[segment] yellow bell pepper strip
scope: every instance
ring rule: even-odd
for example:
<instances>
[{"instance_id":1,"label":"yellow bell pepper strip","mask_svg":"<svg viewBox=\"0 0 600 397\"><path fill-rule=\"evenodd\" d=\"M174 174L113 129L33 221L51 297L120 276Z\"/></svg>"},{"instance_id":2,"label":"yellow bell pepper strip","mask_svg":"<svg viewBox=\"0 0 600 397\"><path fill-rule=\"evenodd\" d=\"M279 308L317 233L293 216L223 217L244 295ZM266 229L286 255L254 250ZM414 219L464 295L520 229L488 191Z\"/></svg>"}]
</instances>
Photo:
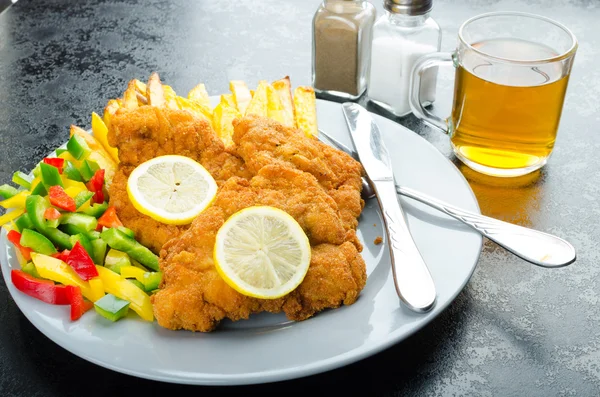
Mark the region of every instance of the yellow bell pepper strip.
<instances>
[{"instance_id":1,"label":"yellow bell pepper strip","mask_svg":"<svg viewBox=\"0 0 600 397\"><path fill-rule=\"evenodd\" d=\"M4 208L24 208L26 199L29 195L29 191L22 191L9 198L2 201L0 201L0 205Z\"/></svg>"},{"instance_id":2,"label":"yellow bell pepper strip","mask_svg":"<svg viewBox=\"0 0 600 397\"><path fill-rule=\"evenodd\" d=\"M25 213L25 209L16 209L11 211L4 214L4 215L0 216L0 226L4 225L7 223L12 221L20 216Z\"/></svg>"},{"instance_id":3,"label":"yellow bell pepper strip","mask_svg":"<svg viewBox=\"0 0 600 397\"><path fill-rule=\"evenodd\" d=\"M24 173L20 171L16 171L13 175L12 180L15 183L21 186L26 189L30 189L33 178Z\"/></svg>"},{"instance_id":4,"label":"yellow bell pepper strip","mask_svg":"<svg viewBox=\"0 0 600 397\"><path fill-rule=\"evenodd\" d=\"M14 196L19 193L19 190L14 187L7 184L5 184L0 186L0 194L4 199L8 199Z\"/></svg>"},{"instance_id":5,"label":"yellow bell pepper strip","mask_svg":"<svg viewBox=\"0 0 600 397\"><path fill-rule=\"evenodd\" d=\"M109 154L115 162L119 163L118 153L118 149L111 146L108 143L107 134L108 136L108 129L106 125L100 116L94 112L92 112L92 118L91 123L93 135L101 144Z\"/></svg>"},{"instance_id":6,"label":"yellow bell pepper strip","mask_svg":"<svg viewBox=\"0 0 600 397\"><path fill-rule=\"evenodd\" d=\"M106 292L119 298L130 302L130 307L143 319L147 321L153 321L153 310L149 295L126 279L122 279L120 275L108 269L101 266L96 266L101 279L102 279L104 286Z\"/></svg>"},{"instance_id":7,"label":"yellow bell pepper strip","mask_svg":"<svg viewBox=\"0 0 600 397\"><path fill-rule=\"evenodd\" d=\"M158 287L162 278L162 272L148 272L134 266L123 266L120 270L121 277L126 279L133 278L140 282L146 292L152 291Z\"/></svg>"},{"instance_id":8,"label":"yellow bell pepper strip","mask_svg":"<svg viewBox=\"0 0 600 397\"><path fill-rule=\"evenodd\" d=\"M79 193L85 191L87 191L87 188L83 182L76 181L66 178L64 178L63 182L65 191L69 193L73 197Z\"/></svg>"},{"instance_id":9,"label":"yellow bell pepper strip","mask_svg":"<svg viewBox=\"0 0 600 397\"><path fill-rule=\"evenodd\" d=\"M88 282L92 291L94 296L98 297L98 299L99 299L105 295L104 286L104 285L102 281L99 276L91 279Z\"/></svg>"},{"instance_id":10,"label":"yellow bell pepper strip","mask_svg":"<svg viewBox=\"0 0 600 397\"><path fill-rule=\"evenodd\" d=\"M81 279L71 267L59 259L49 256L32 252L31 255L32 260L41 278L51 280L66 285L71 285L80 287L82 295L93 302L101 298L97 291L93 290L88 282Z\"/></svg>"}]
</instances>

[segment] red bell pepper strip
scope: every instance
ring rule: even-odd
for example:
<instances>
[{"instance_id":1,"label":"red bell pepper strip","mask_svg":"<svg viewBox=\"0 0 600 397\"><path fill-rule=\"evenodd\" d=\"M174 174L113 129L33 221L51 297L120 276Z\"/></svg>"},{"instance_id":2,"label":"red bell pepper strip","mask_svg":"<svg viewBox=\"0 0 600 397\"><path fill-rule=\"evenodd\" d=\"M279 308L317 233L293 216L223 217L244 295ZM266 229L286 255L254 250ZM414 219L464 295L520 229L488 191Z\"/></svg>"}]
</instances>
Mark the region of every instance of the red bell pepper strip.
<instances>
[{"instance_id":1,"label":"red bell pepper strip","mask_svg":"<svg viewBox=\"0 0 600 397\"><path fill-rule=\"evenodd\" d=\"M93 307L93 303L88 301L84 300L79 286L67 285L66 288L66 293L68 297L71 306L70 315L70 319L73 321L78 320L85 312L89 310Z\"/></svg>"},{"instance_id":2,"label":"red bell pepper strip","mask_svg":"<svg viewBox=\"0 0 600 397\"><path fill-rule=\"evenodd\" d=\"M103 190L105 173L105 169L98 169L94 174L90 180L86 184L87 189L95 194L92 199L92 203L103 203L105 199Z\"/></svg>"},{"instance_id":3,"label":"red bell pepper strip","mask_svg":"<svg viewBox=\"0 0 600 397\"><path fill-rule=\"evenodd\" d=\"M83 247L79 241L77 241L69 253L67 257L66 263L77 273L82 280L87 281L99 275L97 270L91 258L87 252Z\"/></svg>"},{"instance_id":4,"label":"red bell pepper strip","mask_svg":"<svg viewBox=\"0 0 600 397\"><path fill-rule=\"evenodd\" d=\"M28 295L47 303L61 305L65 305L70 303L67 293L66 286L62 285L56 285L53 281L38 279L20 270L14 269L11 272L11 279L16 288L22 292Z\"/></svg>"},{"instance_id":5,"label":"red bell pepper strip","mask_svg":"<svg viewBox=\"0 0 600 397\"><path fill-rule=\"evenodd\" d=\"M68 256L70 252L68 249L66 249L62 251L52 255L51 256L60 260L66 263Z\"/></svg>"},{"instance_id":6,"label":"red bell pepper strip","mask_svg":"<svg viewBox=\"0 0 600 397\"><path fill-rule=\"evenodd\" d=\"M53 166L57 168L60 174L62 174L65 160L62 158L45 158L44 157L43 162L49 165Z\"/></svg>"},{"instance_id":7,"label":"red bell pepper strip","mask_svg":"<svg viewBox=\"0 0 600 397\"><path fill-rule=\"evenodd\" d=\"M67 211L74 212L76 211L76 204L74 199L68 195L61 186L56 185L50 187L48 191L50 202L53 206L60 208Z\"/></svg>"},{"instance_id":8,"label":"red bell pepper strip","mask_svg":"<svg viewBox=\"0 0 600 397\"><path fill-rule=\"evenodd\" d=\"M98 219L98 225L103 226L109 228L123 226L122 222L121 222L116 213L116 208L112 206L107 208L103 215Z\"/></svg>"},{"instance_id":9,"label":"red bell pepper strip","mask_svg":"<svg viewBox=\"0 0 600 397\"><path fill-rule=\"evenodd\" d=\"M10 232L9 230L7 237L10 242L19 250L24 259L28 261L31 260L31 255L32 249L27 247L23 247L20 243L21 237L21 233L15 230L11 230Z\"/></svg>"},{"instance_id":10,"label":"red bell pepper strip","mask_svg":"<svg viewBox=\"0 0 600 397\"><path fill-rule=\"evenodd\" d=\"M59 211L52 207L50 207L46 209L44 213L44 218L47 220L55 220L60 218L61 214Z\"/></svg>"}]
</instances>

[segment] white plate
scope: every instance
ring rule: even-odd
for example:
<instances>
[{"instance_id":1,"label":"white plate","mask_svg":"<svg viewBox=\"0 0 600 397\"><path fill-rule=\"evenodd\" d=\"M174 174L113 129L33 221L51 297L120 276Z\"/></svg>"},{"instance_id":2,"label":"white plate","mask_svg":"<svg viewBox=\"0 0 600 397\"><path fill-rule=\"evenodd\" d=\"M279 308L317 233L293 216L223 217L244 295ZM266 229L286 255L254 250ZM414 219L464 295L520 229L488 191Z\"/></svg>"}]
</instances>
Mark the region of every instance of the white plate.
<instances>
[{"instance_id":1,"label":"white plate","mask_svg":"<svg viewBox=\"0 0 600 397\"><path fill-rule=\"evenodd\" d=\"M429 267L437 288L438 300L433 310L426 314L416 314L403 308L395 292L386 244L376 245L372 241L378 236L385 236L376 200L367 202L359 224L359 237L364 245L363 256L367 264L368 280L357 302L353 305L323 312L306 321L296 323L287 321L284 315L258 314L245 321L223 323L217 331L207 334L184 331L170 331L138 319L134 314L113 324L92 312L86 313L79 321L70 322L68 307L46 304L17 291L10 280L10 269L19 267L12 244L8 244L4 230L0 242L0 261L7 286L19 308L37 329L59 345L76 355L109 369L140 377L176 383L224 385L262 383L306 376L346 365L378 352L406 338L436 317L463 289L475 268L481 249L482 239L480 235L455 221L409 199L402 198L409 225L417 245ZM468 184L452 163L418 135L387 119L374 115L392 157L397 182L471 211L480 212L476 200ZM339 103L317 100L319 127L350 146L350 142Z\"/></svg>"}]
</instances>

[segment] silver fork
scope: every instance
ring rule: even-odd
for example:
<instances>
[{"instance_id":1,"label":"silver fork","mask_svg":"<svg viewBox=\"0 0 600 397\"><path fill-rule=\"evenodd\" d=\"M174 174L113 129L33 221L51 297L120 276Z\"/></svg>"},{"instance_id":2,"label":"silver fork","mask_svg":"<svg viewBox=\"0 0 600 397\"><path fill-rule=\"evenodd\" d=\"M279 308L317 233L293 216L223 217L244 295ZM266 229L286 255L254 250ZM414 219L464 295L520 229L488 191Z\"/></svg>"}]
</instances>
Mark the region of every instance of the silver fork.
<instances>
[{"instance_id":1,"label":"silver fork","mask_svg":"<svg viewBox=\"0 0 600 397\"><path fill-rule=\"evenodd\" d=\"M462 209L407 187L396 185L396 190L398 194L411 198L438 210L462 222L515 255L535 265L547 268L556 268L566 266L576 261L576 253L574 247L566 241L556 236L521 226L516 225ZM358 156L355 150L351 149L323 131L319 129L319 140L323 137L334 147L350 155L358 161ZM374 197L374 191L368 182L363 177L362 197L366 199Z\"/></svg>"}]
</instances>

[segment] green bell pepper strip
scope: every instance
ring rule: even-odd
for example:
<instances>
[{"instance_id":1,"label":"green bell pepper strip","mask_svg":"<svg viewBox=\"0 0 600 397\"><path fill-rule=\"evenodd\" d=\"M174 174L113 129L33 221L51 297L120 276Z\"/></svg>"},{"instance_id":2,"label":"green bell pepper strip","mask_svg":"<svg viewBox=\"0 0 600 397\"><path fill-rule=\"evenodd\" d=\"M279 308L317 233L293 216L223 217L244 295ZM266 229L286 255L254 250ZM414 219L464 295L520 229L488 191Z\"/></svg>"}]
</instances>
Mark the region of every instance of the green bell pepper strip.
<instances>
[{"instance_id":1,"label":"green bell pepper strip","mask_svg":"<svg viewBox=\"0 0 600 397\"><path fill-rule=\"evenodd\" d=\"M98 224L97 219L92 216L81 213L64 213L60 220L60 224L70 224L75 226L79 229L85 231L90 231L95 230Z\"/></svg>"},{"instance_id":2,"label":"green bell pepper strip","mask_svg":"<svg viewBox=\"0 0 600 397\"><path fill-rule=\"evenodd\" d=\"M106 294L105 296L95 302L94 303L94 307L97 313L111 321L115 322L127 315L129 310L130 302L119 298L111 294Z\"/></svg>"},{"instance_id":3,"label":"green bell pepper strip","mask_svg":"<svg viewBox=\"0 0 600 397\"><path fill-rule=\"evenodd\" d=\"M47 190L52 186L58 185L62 187L64 186L59 172L57 168L51 165L44 163L40 163L41 175L42 181Z\"/></svg>"},{"instance_id":4,"label":"green bell pepper strip","mask_svg":"<svg viewBox=\"0 0 600 397\"><path fill-rule=\"evenodd\" d=\"M105 241L100 238L90 241L93 248L93 253L92 258L95 264L103 266L105 262L105 258L107 249L107 245Z\"/></svg>"},{"instance_id":5,"label":"green bell pepper strip","mask_svg":"<svg viewBox=\"0 0 600 397\"><path fill-rule=\"evenodd\" d=\"M20 171L17 171L13 174L12 181L15 183L19 185L28 190L31 188L31 183L33 179L34 178Z\"/></svg>"},{"instance_id":6,"label":"green bell pepper strip","mask_svg":"<svg viewBox=\"0 0 600 397\"><path fill-rule=\"evenodd\" d=\"M56 253L57 251L52 242L47 238L43 235L33 230L29 229L24 229L20 241L21 246L30 248L36 252L46 255L51 255Z\"/></svg>"},{"instance_id":7,"label":"green bell pepper strip","mask_svg":"<svg viewBox=\"0 0 600 397\"><path fill-rule=\"evenodd\" d=\"M27 262L21 266L21 270L26 273L36 278L41 278L34 265L33 262L29 261L30 262Z\"/></svg>"},{"instance_id":8,"label":"green bell pepper strip","mask_svg":"<svg viewBox=\"0 0 600 397\"><path fill-rule=\"evenodd\" d=\"M71 137L67 143L67 149L72 156L77 160L81 160L88 156L91 152L91 150L87 144L84 139L75 134L71 136Z\"/></svg>"},{"instance_id":9,"label":"green bell pepper strip","mask_svg":"<svg viewBox=\"0 0 600 397\"><path fill-rule=\"evenodd\" d=\"M21 232L25 229L31 229L35 228L28 214L26 213L25 213L20 216L14 221L17 228L19 232Z\"/></svg>"},{"instance_id":10,"label":"green bell pepper strip","mask_svg":"<svg viewBox=\"0 0 600 397\"><path fill-rule=\"evenodd\" d=\"M72 245L69 239L69 235L55 228L48 227L44 215L46 209L50 207L45 198L38 195L31 195L27 197L25 207L28 215L33 225L37 231L52 241L54 244L63 249L71 249Z\"/></svg>"},{"instance_id":11,"label":"green bell pepper strip","mask_svg":"<svg viewBox=\"0 0 600 397\"><path fill-rule=\"evenodd\" d=\"M100 238L100 232L94 231L96 230L88 231L84 230L74 225L70 224L64 224L59 226L59 229L67 234L72 236L73 235L82 234L86 236L90 241L95 240Z\"/></svg>"},{"instance_id":12,"label":"green bell pepper strip","mask_svg":"<svg viewBox=\"0 0 600 397\"><path fill-rule=\"evenodd\" d=\"M41 181L37 183L37 184L33 189L31 193L33 195L47 196L48 194L46 187L44 185L43 181Z\"/></svg>"},{"instance_id":13,"label":"green bell pepper strip","mask_svg":"<svg viewBox=\"0 0 600 397\"><path fill-rule=\"evenodd\" d=\"M99 231L94 230L84 233L90 240L90 241L98 239L101 239L101 234Z\"/></svg>"},{"instance_id":14,"label":"green bell pepper strip","mask_svg":"<svg viewBox=\"0 0 600 397\"><path fill-rule=\"evenodd\" d=\"M8 199L19 193L19 190L7 184L5 184L0 186L0 194L4 199Z\"/></svg>"},{"instance_id":15,"label":"green bell pepper strip","mask_svg":"<svg viewBox=\"0 0 600 397\"><path fill-rule=\"evenodd\" d=\"M41 172L40 163L38 163L34 168L32 171L32 173L36 178L41 176Z\"/></svg>"},{"instance_id":16,"label":"green bell pepper strip","mask_svg":"<svg viewBox=\"0 0 600 397\"><path fill-rule=\"evenodd\" d=\"M132 258L151 269L158 271L159 269L159 259L153 252L135 240L116 228L105 229L101 234L101 238L112 248L125 252Z\"/></svg>"},{"instance_id":17,"label":"green bell pepper strip","mask_svg":"<svg viewBox=\"0 0 600 397\"><path fill-rule=\"evenodd\" d=\"M87 191L82 191L76 195L74 199L76 204L77 209L90 200L94 194L94 193Z\"/></svg>"},{"instance_id":18,"label":"green bell pepper strip","mask_svg":"<svg viewBox=\"0 0 600 397\"><path fill-rule=\"evenodd\" d=\"M81 173L73 163L67 160L65 163L63 172L67 178L74 181L83 182L83 179Z\"/></svg>"},{"instance_id":19,"label":"green bell pepper strip","mask_svg":"<svg viewBox=\"0 0 600 397\"><path fill-rule=\"evenodd\" d=\"M73 245L74 246L76 242L79 242L81 245L91 258L93 258L94 249L89 238L82 233L83 234L78 234L70 236L70 240Z\"/></svg>"},{"instance_id":20,"label":"green bell pepper strip","mask_svg":"<svg viewBox=\"0 0 600 397\"><path fill-rule=\"evenodd\" d=\"M104 202L100 204L96 203L84 209L83 212L84 213L88 215L93 216L96 218L100 218L108 208L108 203Z\"/></svg>"},{"instance_id":21,"label":"green bell pepper strip","mask_svg":"<svg viewBox=\"0 0 600 397\"><path fill-rule=\"evenodd\" d=\"M144 286L141 282L136 279L126 279L135 285L142 290L145 291L145 287Z\"/></svg>"},{"instance_id":22,"label":"green bell pepper strip","mask_svg":"<svg viewBox=\"0 0 600 397\"><path fill-rule=\"evenodd\" d=\"M54 219L50 220L46 220L46 225L50 228L56 228L58 227L60 223L59 219Z\"/></svg>"},{"instance_id":23,"label":"green bell pepper strip","mask_svg":"<svg viewBox=\"0 0 600 397\"><path fill-rule=\"evenodd\" d=\"M125 234L133 239L135 238L135 234L134 234L133 230L130 229L123 226L119 226L118 229L119 230Z\"/></svg>"}]
</instances>

